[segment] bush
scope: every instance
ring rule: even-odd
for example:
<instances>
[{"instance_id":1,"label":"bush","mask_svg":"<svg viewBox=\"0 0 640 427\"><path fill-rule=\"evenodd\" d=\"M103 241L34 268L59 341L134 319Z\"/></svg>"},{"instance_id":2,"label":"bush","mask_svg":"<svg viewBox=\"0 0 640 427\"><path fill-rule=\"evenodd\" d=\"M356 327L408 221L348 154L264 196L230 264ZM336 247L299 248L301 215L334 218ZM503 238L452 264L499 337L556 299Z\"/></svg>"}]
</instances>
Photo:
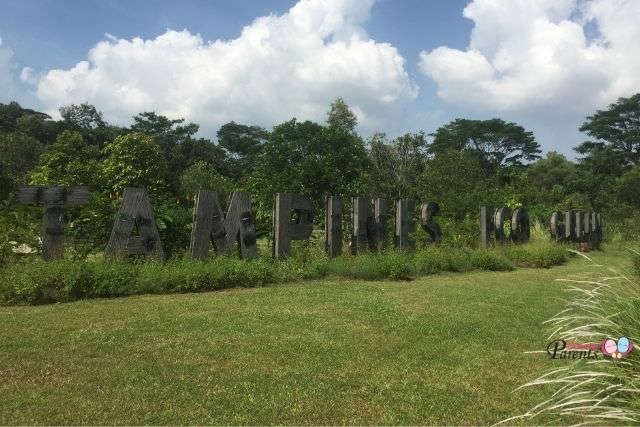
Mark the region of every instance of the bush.
<instances>
[{"instance_id":1,"label":"bush","mask_svg":"<svg viewBox=\"0 0 640 427\"><path fill-rule=\"evenodd\" d=\"M369 253L356 256L343 256L330 259L308 246L300 247L301 252L283 261L264 258L248 261L226 256L215 257L203 262L187 259L173 259L165 263L139 260L90 261L62 260L51 262L35 261L10 264L0 271L0 304L35 304L70 301L87 298L208 291L236 287L256 287L270 284L335 276L363 280L409 280L415 277L443 272L461 272L474 270L507 271L514 269L514 264L525 260L535 266L547 267L566 260L565 250L562 246L550 243L536 245L508 246L497 248L475 250L464 248L430 246L413 252L391 250L380 253Z\"/></svg>"},{"instance_id":2,"label":"bush","mask_svg":"<svg viewBox=\"0 0 640 427\"><path fill-rule=\"evenodd\" d=\"M523 267L549 268L555 265L559 265L565 262L571 254L568 250L567 246L548 241L538 241L520 245L513 244L507 245L497 248L503 255L517 265Z\"/></svg>"}]
</instances>

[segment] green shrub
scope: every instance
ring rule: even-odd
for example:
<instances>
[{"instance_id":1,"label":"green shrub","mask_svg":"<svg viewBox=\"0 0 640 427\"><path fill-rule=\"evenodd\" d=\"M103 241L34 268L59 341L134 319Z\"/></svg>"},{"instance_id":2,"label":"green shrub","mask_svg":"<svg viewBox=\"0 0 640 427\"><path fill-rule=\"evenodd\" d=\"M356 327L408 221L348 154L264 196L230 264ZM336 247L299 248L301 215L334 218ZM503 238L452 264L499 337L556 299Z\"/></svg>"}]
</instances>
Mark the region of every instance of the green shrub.
<instances>
[{"instance_id":1,"label":"green shrub","mask_svg":"<svg viewBox=\"0 0 640 427\"><path fill-rule=\"evenodd\" d=\"M82 261L68 259L51 262L35 261L10 264L0 271L0 304L38 304L101 297L207 291L236 287L252 287L278 283L335 276L363 280L409 280L415 277L443 272L461 272L473 270L506 271L514 269L514 263L529 266L547 267L563 262L568 253L562 246L551 243L533 245L512 245L480 250L447 246L430 246L411 252L390 250L379 253L368 253L355 256L343 256L331 259L310 247L301 247L303 253L281 261L265 257L249 261L227 256L214 257L206 261L174 258L164 263L140 260L122 260L106 261L101 259Z\"/></svg>"},{"instance_id":2,"label":"green shrub","mask_svg":"<svg viewBox=\"0 0 640 427\"><path fill-rule=\"evenodd\" d=\"M518 266L525 267L548 268L552 266L561 264L565 262L571 253L566 246L549 241L538 241L520 245L509 244L496 249Z\"/></svg>"},{"instance_id":3,"label":"green shrub","mask_svg":"<svg viewBox=\"0 0 640 427\"><path fill-rule=\"evenodd\" d=\"M515 268L514 264L507 258L489 249L481 249L471 252L471 264L477 269L487 271L510 271Z\"/></svg>"}]
</instances>

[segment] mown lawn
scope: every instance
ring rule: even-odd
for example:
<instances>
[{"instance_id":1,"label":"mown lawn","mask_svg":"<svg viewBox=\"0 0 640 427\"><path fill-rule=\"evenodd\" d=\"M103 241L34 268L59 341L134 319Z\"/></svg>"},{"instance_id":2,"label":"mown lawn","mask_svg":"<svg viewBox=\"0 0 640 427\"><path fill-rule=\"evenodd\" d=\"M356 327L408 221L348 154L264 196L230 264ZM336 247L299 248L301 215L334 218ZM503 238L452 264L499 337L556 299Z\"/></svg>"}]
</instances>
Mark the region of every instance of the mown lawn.
<instances>
[{"instance_id":1,"label":"mown lawn","mask_svg":"<svg viewBox=\"0 0 640 427\"><path fill-rule=\"evenodd\" d=\"M540 388L513 392L517 386L566 361L548 359L542 354L525 354L546 348L547 328L541 323L562 308L566 285L553 280L589 269L581 258L574 258L566 265L549 269L519 269L513 272L448 273L406 282L370 282L339 280L312 281L258 288L204 293L94 300L34 307L0 307L0 424L490 424L527 410L545 397ZM597 261L610 262L623 255L619 252L595 253Z\"/></svg>"}]
</instances>

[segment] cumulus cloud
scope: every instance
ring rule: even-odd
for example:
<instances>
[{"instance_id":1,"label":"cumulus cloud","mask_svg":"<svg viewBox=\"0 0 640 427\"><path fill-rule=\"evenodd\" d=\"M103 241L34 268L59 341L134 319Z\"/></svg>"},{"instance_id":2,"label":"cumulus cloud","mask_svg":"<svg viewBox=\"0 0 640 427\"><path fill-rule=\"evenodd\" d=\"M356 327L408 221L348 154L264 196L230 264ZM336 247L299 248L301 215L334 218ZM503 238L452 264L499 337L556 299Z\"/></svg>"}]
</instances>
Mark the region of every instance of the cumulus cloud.
<instances>
[{"instance_id":1,"label":"cumulus cloud","mask_svg":"<svg viewBox=\"0 0 640 427\"><path fill-rule=\"evenodd\" d=\"M205 131L211 132L230 120L267 126L292 118L324 120L330 103L335 97L342 96L357 114L364 128L372 127L391 110L417 96L417 89L405 69L405 60L391 44L375 42L368 37L362 25L368 18L374 0L301 0L285 14L260 17L245 27L236 39L207 41L187 30L177 31L168 30L154 39L118 39L110 35L89 51L88 58L69 69L48 71L38 80L36 94L49 112L54 112L59 106L84 102L94 103L111 120L121 123L129 123L132 115L144 111L156 111L171 117L183 117L200 123ZM33 71L24 73L26 81L33 76Z\"/></svg>"},{"instance_id":2,"label":"cumulus cloud","mask_svg":"<svg viewBox=\"0 0 640 427\"><path fill-rule=\"evenodd\" d=\"M447 102L464 108L483 109L505 112L531 111L558 117L581 117L616 100L619 96L630 96L640 90L640 0L473 0L464 10L463 15L475 22L467 51L441 47L428 52L421 52L419 65L422 72L438 84L438 95Z\"/></svg>"}]
</instances>

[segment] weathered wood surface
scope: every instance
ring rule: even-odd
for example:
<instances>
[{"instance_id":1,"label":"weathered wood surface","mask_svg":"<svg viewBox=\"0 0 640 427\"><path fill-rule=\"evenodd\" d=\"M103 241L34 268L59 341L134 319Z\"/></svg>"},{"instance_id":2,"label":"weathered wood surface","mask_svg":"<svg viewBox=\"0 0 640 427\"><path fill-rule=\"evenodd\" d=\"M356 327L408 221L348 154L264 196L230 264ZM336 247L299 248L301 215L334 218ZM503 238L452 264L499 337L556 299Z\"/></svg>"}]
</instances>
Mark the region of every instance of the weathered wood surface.
<instances>
[{"instance_id":1,"label":"weathered wood surface","mask_svg":"<svg viewBox=\"0 0 640 427\"><path fill-rule=\"evenodd\" d=\"M602 240L602 218L601 213L592 212L592 218L591 222L592 226L592 242L595 248L599 247Z\"/></svg>"},{"instance_id":2,"label":"weathered wood surface","mask_svg":"<svg viewBox=\"0 0 640 427\"><path fill-rule=\"evenodd\" d=\"M405 199L396 200L396 213L395 240L396 248L404 250L412 250L415 246L415 242L410 238L410 234L415 232L415 222L412 217L412 214L415 206L413 201Z\"/></svg>"},{"instance_id":3,"label":"weathered wood surface","mask_svg":"<svg viewBox=\"0 0 640 427\"><path fill-rule=\"evenodd\" d=\"M527 242L530 238L530 223L528 214L525 208L517 208L513 210L511 221L511 231L510 236L512 241L516 243L522 243Z\"/></svg>"},{"instance_id":4,"label":"weathered wood surface","mask_svg":"<svg viewBox=\"0 0 640 427\"><path fill-rule=\"evenodd\" d=\"M571 210L565 211L565 239L568 241L574 241L576 233L575 228L575 213Z\"/></svg>"},{"instance_id":5,"label":"weathered wood surface","mask_svg":"<svg viewBox=\"0 0 640 427\"><path fill-rule=\"evenodd\" d=\"M164 254L158 231L156 226L152 208L146 189L140 188L125 188L122 197L122 201L114 222L111 235L105 251L106 257L123 257L133 255L142 255L146 257L160 260L164 259ZM132 235L137 230L138 235Z\"/></svg>"},{"instance_id":6,"label":"weathered wood surface","mask_svg":"<svg viewBox=\"0 0 640 427\"><path fill-rule=\"evenodd\" d=\"M550 221L550 226L551 236L554 240L559 241L563 241L566 239L565 232L566 234L565 227L565 216L561 211L556 211L552 213Z\"/></svg>"},{"instance_id":7,"label":"weathered wood surface","mask_svg":"<svg viewBox=\"0 0 640 427\"><path fill-rule=\"evenodd\" d=\"M574 219L575 217L575 223L574 221L575 229L574 238L576 242L583 242L584 236L583 217L583 213L581 212L575 212Z\"/></svg>"},{"instance_id":8,"label":"weathered wood surface","mask_svg":"<svg viewBox=\"0 0 640 427\"><path fill-rule=\"evenodd\" d=\"M274 236L272 250L274 258L282 259L290 255L290 244L291 240L305 240L310 237L313 229L313 209L311 199L298 194L286 193L278 193L274 195L273 220L273 230Z\"/></svg>"},{"instance_id":9,"label":"weathered wood surface","mask_svg":"<svg viewBox=\"0 0 640 427\"><path fill-rule=\"evenodd\" d=\"M21 203L42 205L43 209L43 217L41 237L43 244L43 259L48 260L61 259L64 255L64 208L66 205L75 206L86 204L90 201L90 192L88 187L73 187L51 186L38 185L40 186L24 186L19 188L17 196L17 200Z\"/></svg>"},{"instance_id":10,"label":"weathered wood surface","mask_svg":"<svg viewBox=\"0 0 640 427\"><path fill-rule=\"evenodd\" d=\"M488 206L480 206L480 246L484 248L488 247L490 243L495 230L495 208Z\"/></svg>"},{"instance_id":11,"label":"weathered wood surface","mask_svg":"<svg viewBox=\"0 0 640 427\"><path fill-rule=\"evenodd\" d=\"M583 236L583 238L584 242L589 243L591 242L592 237L591 216L591 212L584 212L582 216Z\"/></svg>"},{"instance_id":12,"label":"weathered wood surface","mask_svg":"<svg viewBox=\"0 0 640 427\"><path fill-rule=\"evenodd\" d=\"M370 243L370 248L373 250L381 250L385 249L387 245L388 235L387 225L389 216L388 213L388 199L376 198L374 201L374 233L375 238Z\"/></svg>"},{"instance_id":13,"label":"weathered wood surface","mask_svg":"<svg viewBox=\"0 0 640 427\"><path fill-rule=\"evenodd\" d=\"M441 243L442 239L441 227L434 219L435 216L439 215L440 211L439 205L434 202L427 202L422 204L421 209L421 224L423 228L430 236L433 242L437 244Z\"/></svg>"},{"instance_id":14,"label":"weathered wood surface","mask_svg":"<svg viewBox=\"0 0 640 427\"><path fill-rule=\"evenodd\" d=\"M226 233L224 225L224 215L220 205L218 196L216 192L208 191L199 191L196 197L193 213L193 221L190 248L190 256L195 259L205 260L208 256L209 248L211 242L217 255L227 251L226 241Z\"/></svg>"},{"instance_id":15,"label":"weathered wood surface","mask_svg":"<svg viewBox=\"0 0 640 427\"><path fill-rule=\"evenodd\" d=\"M91 195L88 187L79 186L75 187L49 186L40 185L36 186L23 186L18 189L17 199L20 203L27 204L36 204L61 203L65 205L83 205L89 203Z\"/></svg>"},{"instance_id":16,"label":"weathered wood surface","mask_svg":"<svg viewBox=\"0 0 640 427\"><path fill-rule=\"evenodd\" d=\"M369 198L363 197L354 197L352 200L352 209L353 231L351 242L351 253L355 255L366 252L370 239L370 231L372 227L373 216L371 213L370 202Z\"/></svg>"},{"instance_id":17,"label":"weathered wood surface","mask_svg":"<svg viewBox=\"0 0 640 427\"><path fill-rule=\"evenodd\" d=\"M335 197L327 195L325 198L325 251L329 257L335 257L342 254L343 246L342 214L343 206L341 200Z\"/></svg>"},{"instance_id":18,"label":"weathered wood surface","mask_svg":"<svg viewBox=\"0 0 640 427\"><path fill-rule=\"evenodd\" d=\"M235 242L237 242L240 257L244 259L252 259L258 256L256 243L255 224L255 219L252 213L250 197L249 193L243 192L234 192L231 198L226 217L224 220L224 227L226 231L226 247L229 254Z\"/></svg>"},{"instance_id":19,"label":"weathered wood surface","mask_svg":"<svg viewBox=\"0 0 640 427\"><path fill-rule=\"evenodd\" d=\"M509 237L506 234L504 230L505 221L512 221L512 210L507 207L499 207L495 212L495 217L494 221L495 227L495 238L497 242L503 243L507 241Z\"/></svg>"}]
</instances>

